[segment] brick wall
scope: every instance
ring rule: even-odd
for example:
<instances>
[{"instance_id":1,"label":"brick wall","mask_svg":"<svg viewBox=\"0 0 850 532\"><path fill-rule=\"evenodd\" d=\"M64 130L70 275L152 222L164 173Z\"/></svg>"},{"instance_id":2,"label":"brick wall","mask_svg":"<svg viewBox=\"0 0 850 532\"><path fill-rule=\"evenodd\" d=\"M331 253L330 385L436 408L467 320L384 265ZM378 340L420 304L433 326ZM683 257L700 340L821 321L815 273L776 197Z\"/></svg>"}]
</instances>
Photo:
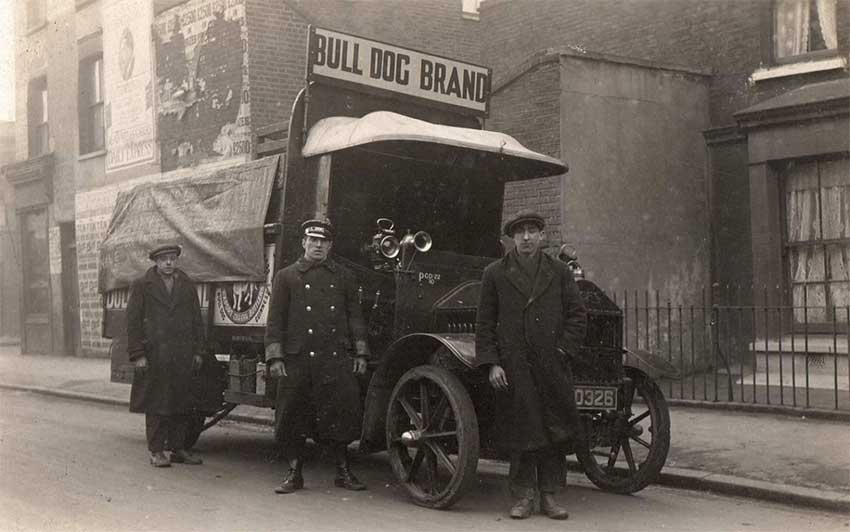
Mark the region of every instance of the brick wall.
<instances>
[{"instance_id":1,"label":"brick wall","mask_svg":"<svg viewBox=\"0 0 850 532\"><path fill-rule=\"evenodd\" d=\"M294 99L304 86L307 23L303 16L289 7L288 3L277 0L248 0L246 10L248 28L249 68L253 130L275 123L288 121Z\"/></svg>"},{"instance_id":2,"label":"brick wall","mask_svg":"<svg viewBox=\"0 0 850 532\"><path fill-rule=\"evenodd\" d=\"M750 87L746 81L766 56L763 29L771 14L769 0L676 0L644 0L640 2L616 0L488 0L481 7L482 62L493 67L497 82L514 66L543 49L569 46L594 52L600 52L713 71L714 77L711 88L711 119L713 128L733 124L733 112L813 80L805 75ZM837 20L839 48L845 57L850 46L850 4L847 0L838 0Z\"/></svg>"},{"instance_id":3,"label":"brick wall","mask_svg":"<svg viewBox=\"0 0 850 532\"><path fill-rule=\"evenodd\" d=\"M309 21L322 26L435 54L472 62L479 62L481 46L478 33L482 27L479 22L462 17L462 2L458 0L387 0L375 1L325 0L318 2L311 0L289 0L289 4L300 10Z\"/></svg>"},{"instance_id":4,"label":"brick wall","mask_svg":"<svg viewBox=\"0 0 850 532\"><path fill-rule=\"evenodd\" d=\"M559 65L556 57L551 61L535 66L531 71L505 86L497 89L492 98L490 119L486 123L486 129L498 131L511 135L528 148L555 157L560 157L559 84ZM561 176L552 177L506 184L502 217L503 221L523 208L534 208L546 219L548 244L553 247L562 244L561 215Z\"/></svg>"},{"instance_id":5,"label":"brick wall","mask_svg":"<svg viewBox=\"0 0 850 532\"><path fill-rule=\"evenodd\" d=\"M460 0L423 0L412 2L405 0L389 0L378 2L342 0L325 0L321 2L266 0L247 0L247 9L252 111L253 125L257 128L288 120L295 97L304 86L305 64L308 23L431 53L474 62L479 59L477 34L479 22L463 19Z\"/></svg>"}]
</instances>

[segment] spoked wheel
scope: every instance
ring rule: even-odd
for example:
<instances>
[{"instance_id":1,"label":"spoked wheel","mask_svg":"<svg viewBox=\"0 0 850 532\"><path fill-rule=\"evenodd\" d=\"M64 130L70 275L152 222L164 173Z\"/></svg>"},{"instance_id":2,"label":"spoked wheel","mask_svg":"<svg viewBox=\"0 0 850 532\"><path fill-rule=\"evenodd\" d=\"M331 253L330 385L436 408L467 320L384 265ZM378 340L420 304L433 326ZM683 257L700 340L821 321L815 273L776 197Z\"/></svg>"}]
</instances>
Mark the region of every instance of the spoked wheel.
<instances>
[{"instance_id":1,"label":"spoked wheel","mask_svg":"<svg viewBox=\"0 0 850 532\"><path fill-rule=\"evenodd\" d=\"M583 467L588 478L598 487L607 491L625 494L637 492L655 480L665 463L670 443L670 422L668 406L658 385L643 372L634 368L626 367L625 372L632 382L631 394L627 389L621 395L621 414L616 421L593 420L600 426L590 427L590 446L579 446L576 454ZM594 432L602 437L595 439Z\"/></svg>"},{"instance_id":2,"label":"spoked wheel","mask_svg":"<svg viewBox=\"0 0 850 532\"><path fill-rule=\"evenodd\" d=\"M474 482L479 453L479 438L477 418L469 395L460 380L448 370L436 366L426 365L410 369L399 379L392 393L387 414L386 434L389 459L395 475L416 503L425 507L443 509L455 503Z\"/></svg>"}]
</instances>

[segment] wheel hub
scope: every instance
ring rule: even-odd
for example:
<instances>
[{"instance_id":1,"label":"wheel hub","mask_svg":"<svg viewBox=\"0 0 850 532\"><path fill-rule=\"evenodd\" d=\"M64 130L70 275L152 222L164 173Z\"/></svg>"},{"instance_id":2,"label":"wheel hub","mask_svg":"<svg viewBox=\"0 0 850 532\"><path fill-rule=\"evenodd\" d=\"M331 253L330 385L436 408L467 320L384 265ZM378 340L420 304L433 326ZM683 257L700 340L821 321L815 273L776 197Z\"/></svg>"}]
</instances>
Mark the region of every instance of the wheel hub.
<instances>
[{"instance_id":1,"label":"wheel hub","mask_svg":"<svg viewBox=\"0 0 850 532\"><path fill-rule=\"evenodd\" d=\"M412 430L402 433L401 438L402 443L407 447L414 447L418 446L419 442L422 438L422 431L418 430Z\"/></svg>"}]
</instances>

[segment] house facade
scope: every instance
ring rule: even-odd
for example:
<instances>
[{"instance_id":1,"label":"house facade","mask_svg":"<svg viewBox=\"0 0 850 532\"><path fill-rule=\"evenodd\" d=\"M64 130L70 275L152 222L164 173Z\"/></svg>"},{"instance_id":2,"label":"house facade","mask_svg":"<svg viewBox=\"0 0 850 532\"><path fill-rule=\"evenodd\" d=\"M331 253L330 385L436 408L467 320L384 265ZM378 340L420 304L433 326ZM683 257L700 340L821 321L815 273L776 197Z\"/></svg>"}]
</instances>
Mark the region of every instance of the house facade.
<instances>
[{"instance_id":1,"label":"house facade","mask_svg":"<svg viewBox=\"0 0 850 532\"><path fill-rule=\"evenodd\" d=\"M385 1L335 0L33 0L16 5L16 155L2 171L13 191L22 259L20 333L23 351L106 356L110 341L101 338L102 304L97 288L98 251L118 192L142 182L192 175L243 163L259 156L257 140L285 131L296 95L304 85L307 27L312 24L492 67L491 113L482 126L511 134L529 148L567 160L571 171L564 176L511 185L505 196L505 215L528 205L542 211L549 223L550 245L574 244L591 278L607 289L661 290L675 302L693 301L709 286L770 287L771 303L823 302L822 326L830 327L828 307L850 304L850 169L848 52L850 4L847 0L669 1L622 2L611 0L488 0L478 5L458 0Z\"/></svg>"}]
</instances>

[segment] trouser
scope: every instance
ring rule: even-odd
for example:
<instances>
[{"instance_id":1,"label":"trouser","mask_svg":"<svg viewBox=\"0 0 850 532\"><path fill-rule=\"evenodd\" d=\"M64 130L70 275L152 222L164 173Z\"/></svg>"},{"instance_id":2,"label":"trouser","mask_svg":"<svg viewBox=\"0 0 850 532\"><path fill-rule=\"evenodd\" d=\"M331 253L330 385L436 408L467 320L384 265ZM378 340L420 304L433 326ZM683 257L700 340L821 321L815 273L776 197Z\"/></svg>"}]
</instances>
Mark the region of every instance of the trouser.
<instances>
[{"instance_id":1,"label":"trouser","mask_svg":"<svg viewBox=\"0 0 850 532\"><path fill-rule=\"evenodd\" d=\"M297 438L285 445L283 451L285 459L291 464L295 461L303 463L306 443L306 438ZM350 441L342 441L321 439L316 442L320 445L331 450L334 454L334 458L338 466L341 461L347 463L347 447Z\"/></svg>"},{"instance_id":2,"label":"trouser","mask_svg":"<svg viewBox=\"0 0 850 532\"><path fill-rule=\"evenodd\" d=\"M191 416L187 415L168 415L170 416L151 414L146 414L146 432L148 448L151 453L161 452L165 450L167 444L169 450L173 451L184 450L186 433Z\"/></svg>"},{"instance_id":3,"label":"trouser","mask_svg":"<svg viewBox=\"0 0 850 532\"><path fill-rule=\"evenodd\" d=\"M509 488L514 497L532 497L539 493L554 493L566 484L566 461L564 453L551 446L544 448L528 451L515 451L511 455L509 474Z\"/></svg>"}]
</instances>

